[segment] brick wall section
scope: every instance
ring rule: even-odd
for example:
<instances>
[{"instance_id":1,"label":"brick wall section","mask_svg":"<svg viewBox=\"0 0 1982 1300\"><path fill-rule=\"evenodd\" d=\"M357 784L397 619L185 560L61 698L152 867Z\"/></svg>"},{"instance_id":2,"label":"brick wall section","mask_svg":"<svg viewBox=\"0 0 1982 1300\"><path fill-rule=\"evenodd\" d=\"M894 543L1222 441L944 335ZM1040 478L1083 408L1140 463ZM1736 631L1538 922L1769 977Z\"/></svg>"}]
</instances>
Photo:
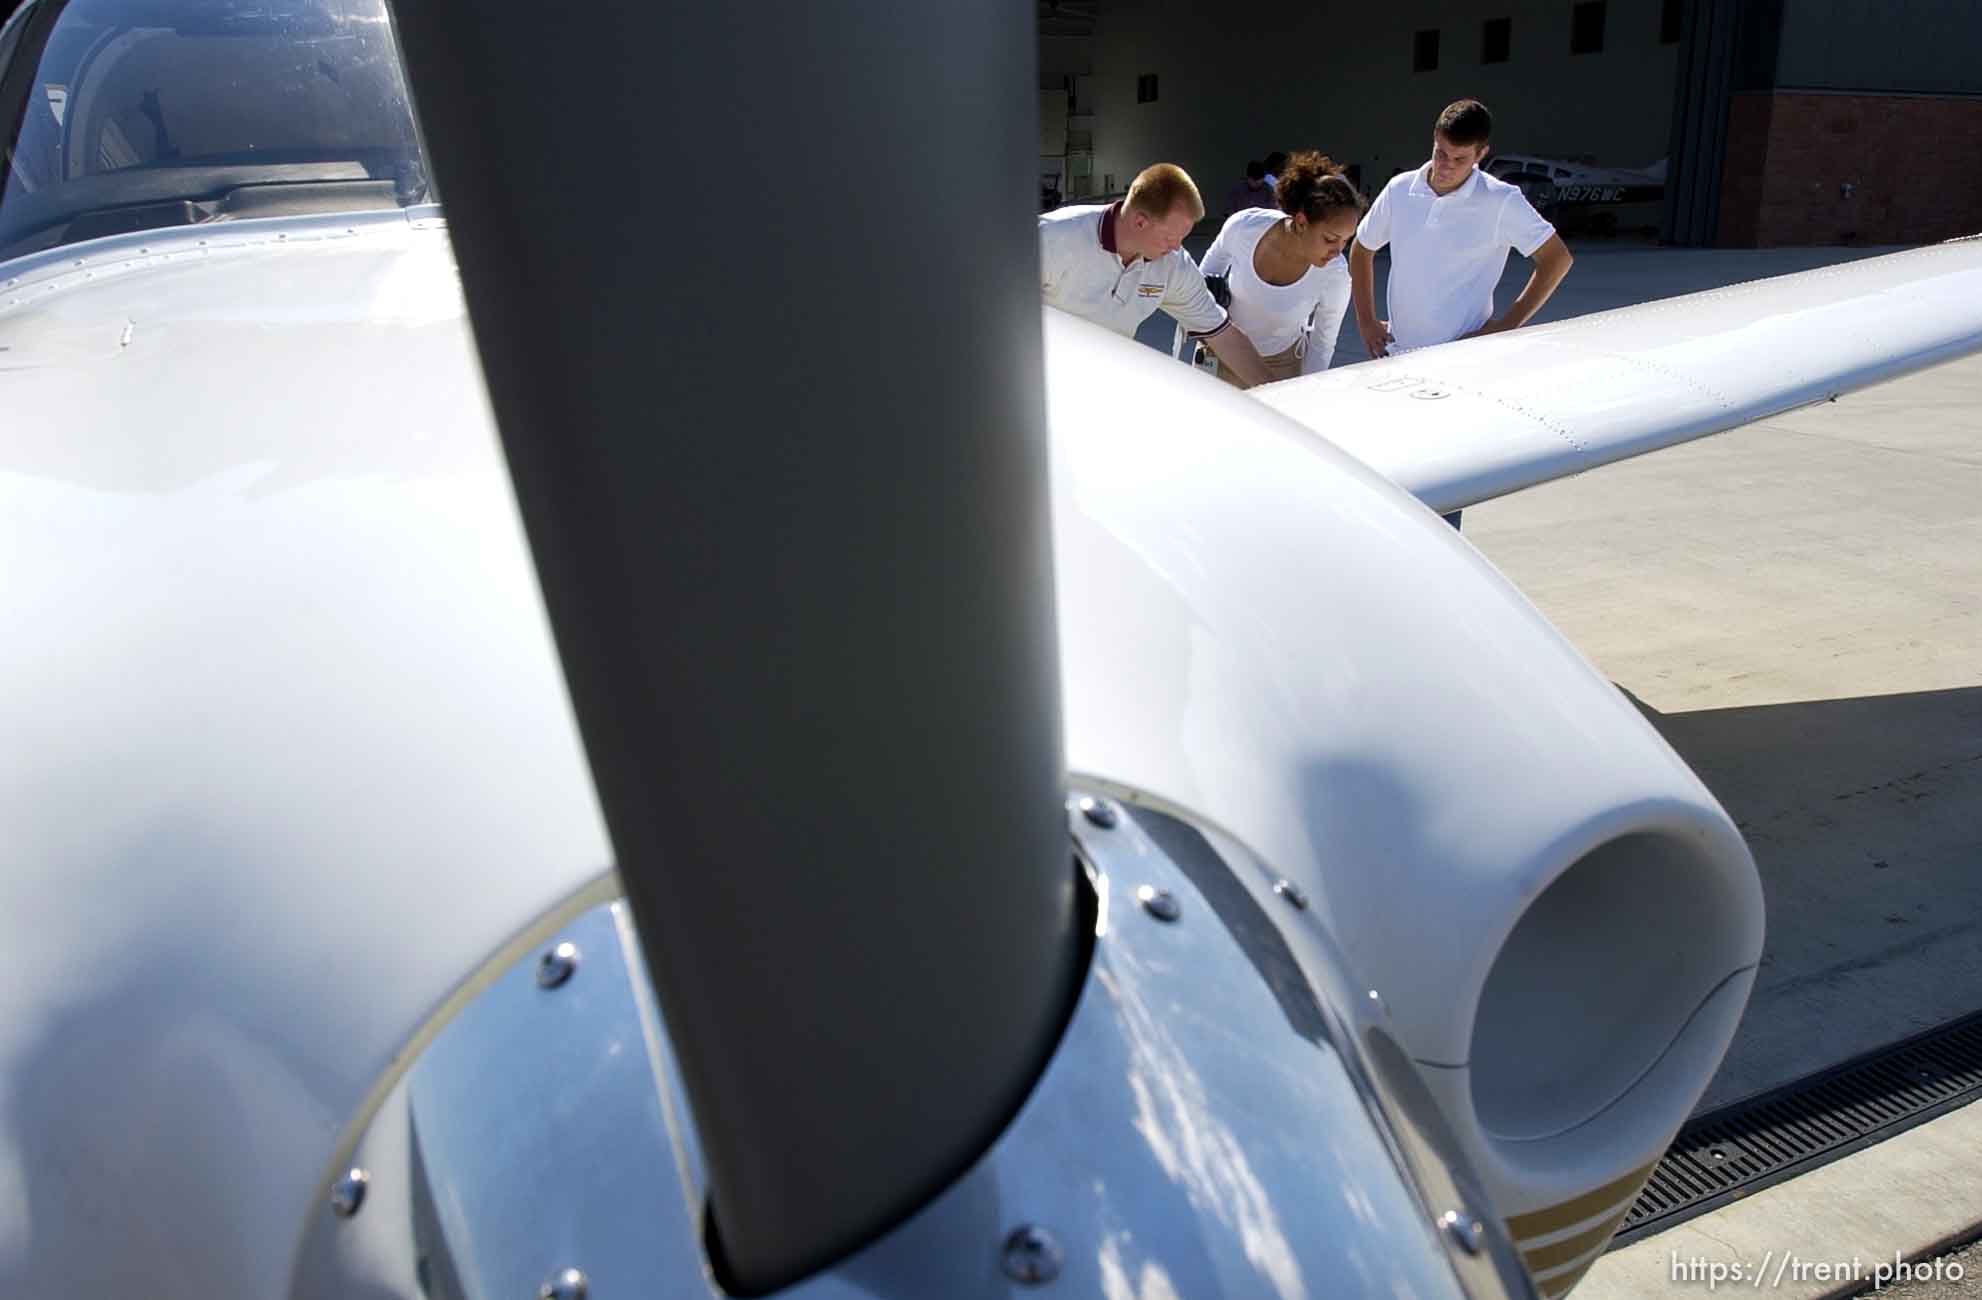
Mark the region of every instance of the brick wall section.
<instances>
[{"instance_id":1,"label":"brick wall section","mask_svg":"<svg viewBox=\"0 0 1982 1300\"><path fill-rule=\"evenodd\" d=\"M1734 94L1730 97L1727 136L1723 170L1718 233L1718 243L1725 247L1758 247L1758 220L1762 209L1764 180L1766 176L1771 119L1777 97L1771 92Z\"/></svg>"},{"instance_id":2,"label":"brick wall section","mask_svg":"<svg viewBox=\"0 0 1982 1300\"><path fill-rule=\"evenodd\" d=\"M1744 92L1731 97L1727 152L1723 175L1719 239L1722 246L1757 247L1859 243L1923 243L1982 231L1982 98L1791 92Z\"/></svg>"}]
</instances>

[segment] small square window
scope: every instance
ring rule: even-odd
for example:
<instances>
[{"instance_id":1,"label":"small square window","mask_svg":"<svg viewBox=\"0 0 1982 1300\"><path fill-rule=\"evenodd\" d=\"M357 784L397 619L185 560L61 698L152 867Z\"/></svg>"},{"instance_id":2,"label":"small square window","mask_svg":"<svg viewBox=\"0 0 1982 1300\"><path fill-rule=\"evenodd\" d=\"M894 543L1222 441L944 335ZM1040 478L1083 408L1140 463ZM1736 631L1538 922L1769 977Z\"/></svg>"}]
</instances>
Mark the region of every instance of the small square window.
<instances>
[{"instance_id":1,"label":"small square window","mask_svg":"<svg viewBox=\"0 0 1982 1300\"><path fill-rule=\"evenodd\" d=\"M1481 63L1486 64L1507 62L1510 56L1511 34L1511 19L1505 17L1486 20L1483 25Z\"/></svg>"},{"instance_id":2,"label":"small square window","mask_svg":"<svg viewBox=\"0 0 1982 1300\"><path fill-rule=\"evenodd\" d=\"M1151 73L1139 75L1137 83L1137 100L1138 104L1156 102L1158 98L1158 74Z\"/></svg>"},{"instance_id":3,"label":"small square window","mask_svg":"<svg viewBox=\"0 0 1982 1300\"><path fill-rule=\"evenodd\" d=\"M1685 5L1684 0L1663 0L1660 35L1660 44L1670 44L1679 43L1682 39L1683 20Z\"/></svg>"},{"instance_id":4,"label":"small square window","mask_svg":"<svg viewBox=\"0 0 1982 1300\"><path fill-rule=\"evenodd\" d=\"M1413 56L1413 72L1435 71L1438 66L1439 44L1439 31L1434 29L1416 31L1414 39Z\"/></svg>"},{"instance_id":5,"label":"small square window","mask_svg":"<svg viewBox=\"0 0 1982 1300\"><path fill-rule=\"evenodd\" d=\"M1585 0L1574 5L1572 12L1572 27L1571 54L1600 53L1603 47L1606 5L1603 0Z\"/></svg>"}]
</instances>

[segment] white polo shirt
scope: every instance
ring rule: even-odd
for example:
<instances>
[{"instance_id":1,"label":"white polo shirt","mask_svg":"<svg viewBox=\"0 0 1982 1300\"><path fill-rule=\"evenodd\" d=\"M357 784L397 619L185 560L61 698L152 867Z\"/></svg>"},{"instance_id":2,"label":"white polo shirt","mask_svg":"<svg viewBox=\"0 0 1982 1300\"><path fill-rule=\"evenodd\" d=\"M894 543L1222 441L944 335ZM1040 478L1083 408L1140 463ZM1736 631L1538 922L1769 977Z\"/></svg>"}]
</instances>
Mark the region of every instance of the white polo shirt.
<instances>
[{"instance_id":1,"label":"white polo shirt","mask_svg":"<svg viewBox=\"0 0 1982 1300\"><path fill-rule=\"evenodd\" d=\"M1370 251L1392 246L1387 298L1392 335L1399 348L1421 347L1451 341L1485 324L1493 315L1493 292L1503 272L1510 247L1529 257L1556 233L1533 208L1519 189L1476 168L1471 177L1450 195L1438 196L1429 185L1427 165L1392 178L1371 206L1358 229L1356 240Z\"/></svg>"},{"instance_id":2,"label":"white polo shirt","mask_svg":"<svg viewBox=\"0 0 1982 1300\"><path fill-rule=\"evenodd\" d=\"M1321 267L1311 267L1291 285L1271 285L1259 276L1255 261L1258 243L1285 216L1276 210L1255 208L1235 213L1226 222L1199 264L1204 275L1227 275L1232 297L1229 311L1233 322L1265 357L1280 353L1299 341L1313 319L1313 329L1303 361L1304 374L1327 368L1333 354L1337 336L1351 297L1351 282L1344 257L1337 256Z\"/></svg>"},{"instance_id":3,"label":"white polo shirt","mask_svg":"<svg viewBox=\"0 0 1982 1300\"><path fill-rule=\"evenodd\" d=\"M1196 264L1181 249L1152 260L1139 258L1125 267L1116 247L1115 229L1121 208L1119 204L1063 207L1039 216L1042 297L1045 303L1098 323L1132 338L1141 322L1161 307L1192 333L1202 336L1218 333L1230 322L1212 297Z\"/></svg>"}]
</instances>

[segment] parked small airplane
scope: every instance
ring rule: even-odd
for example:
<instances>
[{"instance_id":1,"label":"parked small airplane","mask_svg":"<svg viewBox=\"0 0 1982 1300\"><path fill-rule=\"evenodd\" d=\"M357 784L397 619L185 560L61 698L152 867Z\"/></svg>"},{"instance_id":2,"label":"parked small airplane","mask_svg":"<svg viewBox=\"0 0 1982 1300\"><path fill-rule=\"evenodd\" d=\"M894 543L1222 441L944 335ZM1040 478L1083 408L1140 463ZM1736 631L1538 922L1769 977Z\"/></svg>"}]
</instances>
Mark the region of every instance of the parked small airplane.
<instances>
[{"instance_id":1,"label":"parked small airplane","mask_svg":"<svg viewBox=\"0 0 1982 1300\"><path fill-rule=\"evenodd\" d=\"M1620 695L1437 513L1741 424L1982 348L1982 243L1953 244L1413 353L1242 394L1036 303L1031 32L1003 3L537 7L377 0L29 0L0 29L0 573L1 824L0 933L13 960L0 1018L0 1280L9 1292L171 1297L773 1295L787 1297L1562 1295L1595 1260L1727 1049L1762 951L1762 898L1747 847L1714 798ZM711 164L760 203L686 201ZM845 164L881 140L922 166L875 173Z\"/></svg>"},{"instance_id":2,"label":"parked small airplane","mask_svg":"<svg viewBox=\"0 0 1982 1300\"><path fill-rule=\"evenodd\" d=\"M1486 166L1490 174L1540 194L1546 203L1626 203L1658 200L1663 196L1667 165L1663 159L1642 169L1602 168L1576 161L1496 152Z\"/></svg>"}]
</instances>

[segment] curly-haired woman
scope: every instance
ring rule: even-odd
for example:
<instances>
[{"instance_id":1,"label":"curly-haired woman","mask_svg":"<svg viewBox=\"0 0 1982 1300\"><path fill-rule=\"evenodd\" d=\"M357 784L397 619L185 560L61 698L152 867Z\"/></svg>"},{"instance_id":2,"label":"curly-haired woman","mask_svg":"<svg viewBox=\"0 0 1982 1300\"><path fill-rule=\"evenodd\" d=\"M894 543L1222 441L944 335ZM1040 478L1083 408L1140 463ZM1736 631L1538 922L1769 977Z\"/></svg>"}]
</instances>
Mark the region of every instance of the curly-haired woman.
<instances>
[{"instance_id":1,"label":"curly-haired woman","mask_svg":"<svg viewBox=\"0 0 1982 1300\"><path fill-rule=\"evenodd\" d=\"M1205 276L1226 276L1231 320L1253 341L1274 380L1325 369L1332 359L1339 330L1351 298L1351 282L1342 252L1355 233L1366 204L1358 190L1326 156L1310 150L1292 155L1279 176L1275 194L1278 210L1255 208L1233 213L1199 262Z\"/></svg>"}]
</instances>

